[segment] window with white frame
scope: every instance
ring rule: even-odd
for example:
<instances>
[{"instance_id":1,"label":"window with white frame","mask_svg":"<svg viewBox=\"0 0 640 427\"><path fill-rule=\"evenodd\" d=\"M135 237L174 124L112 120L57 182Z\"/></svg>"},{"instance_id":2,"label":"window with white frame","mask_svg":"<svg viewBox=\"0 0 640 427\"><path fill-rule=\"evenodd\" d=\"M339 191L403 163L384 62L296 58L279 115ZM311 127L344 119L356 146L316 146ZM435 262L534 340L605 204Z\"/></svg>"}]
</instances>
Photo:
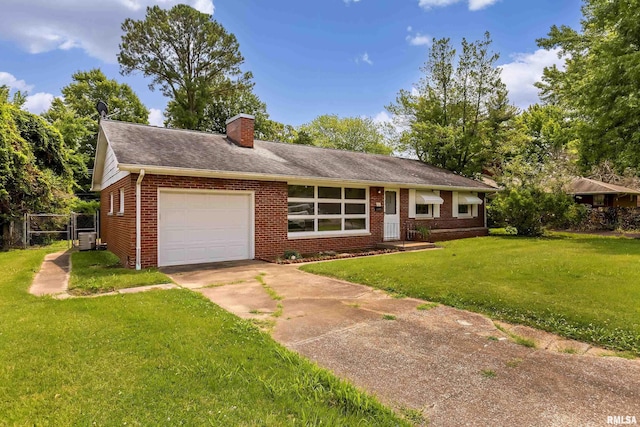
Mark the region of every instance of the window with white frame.
<instances>
[{"instance_id":1,"label":"window with white frame","mask_svg":"<svg viewBox=\"0 0 640 427\"><path fill-rule=\"evenodd\" d=\"M108 214L112 215L113 214L114 204L114 197L113 192L110 192L109 197L109 210Z\"/></svg>"},{"instance_id":2,"label":"window with white frame","mask_svg":"<svg viewBox=\"0 0 640 427\"><path fill-rule=\"evenodd\" d=\"M409 189L409 217L418 219L433 218L438 218L440 215L440 206L445 202L440 196L440 191L436 190L419 190Z\"/></svg>"},{"instance_id":3,"label":"window with white frame","mask_svg":"<svg viewBox=\"0 0 640 427\"><path fill-rule=\"evenodd\" d=\"M459 204L458 207L458 211L459 217L471 217L472 213L472 209L471 205L467 204Z\"/></svg>"},{"instance_id":4,"label":"window with white frame","mask_svg":"<svg viewBox=\"0 0 640 427\"><path fill-rule=\"evenodd\" d=\"M477 196L477 193L461 193L453 192L452 196L453 202L453 216L459 218L474 218L478 217L478 206L483 204L483 200Z\"/></svg>"},{"instance_id":5,"label":"window with white frame","mask_svg":"<svg viewBox=\"0 0 640 427\"><path fill-rule=\"evenodd\" d=\"M119 191L119 209L118 213L120 214L124 214L124 209L125 199L124 192L124 188L120 188Z\"/></svg>"},{"instance_id":6,"label":"window with white frame","mask_svg":"<svg viewBox=\"0 0 640 427\"><path fill-rule=\"evenodd\" d=\"M338 233L348 234L368 231L368 201L366 188L304 185L288 185L288 232L292 235L296 235Z\"/></svg>"}]
</instances>

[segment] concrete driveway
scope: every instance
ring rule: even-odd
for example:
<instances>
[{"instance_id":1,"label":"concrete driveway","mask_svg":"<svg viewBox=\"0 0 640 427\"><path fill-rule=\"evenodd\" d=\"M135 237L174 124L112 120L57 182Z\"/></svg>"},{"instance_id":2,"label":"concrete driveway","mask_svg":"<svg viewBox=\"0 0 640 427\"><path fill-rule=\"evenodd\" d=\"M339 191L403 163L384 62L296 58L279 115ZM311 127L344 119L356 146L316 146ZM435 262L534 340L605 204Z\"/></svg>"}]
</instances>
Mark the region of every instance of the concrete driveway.
<instances>
[{"instance_id":1,"label":"concrete driveway","mask_svg":"<svg viewBox=\"0 0 640 427\"><path fill-rule=\"evenodd\" d=\"M538 344L537 350L515 344L487 318L477 314L442 306L426 310L417 309L424 301L406 298L396 299L372 288L301 272L295 267L249 261L164 269L179 285L198 291L222 307L243 318L252 319L269 330L276 340L369 392L396 409L408 408L419 410L432 426L488 425L557 426L606 426L621 418L608 417L634 417L640 423L640 361L603 356L604 351L523 327L507 327L519 335L534 338Z\"/></svg>"}]
</instances>

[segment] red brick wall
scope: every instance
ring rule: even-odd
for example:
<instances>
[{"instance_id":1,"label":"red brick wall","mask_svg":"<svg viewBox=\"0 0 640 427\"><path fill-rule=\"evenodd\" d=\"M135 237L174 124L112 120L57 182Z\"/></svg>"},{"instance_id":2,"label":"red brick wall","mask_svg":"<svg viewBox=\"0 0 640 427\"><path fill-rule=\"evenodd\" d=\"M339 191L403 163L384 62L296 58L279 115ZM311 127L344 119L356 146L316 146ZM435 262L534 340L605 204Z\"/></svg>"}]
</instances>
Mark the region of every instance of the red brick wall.
<instances>
[{"instance_id":1,"label":"red brick wall","mask_svg":"<svg viewBox=\"0 0 640 427\"><path fill-rule=\"evenodd\" d=\"M412 219L408 218L408 214L409 190L403 189L401 192L401 213L403 224L404 225L405 220L407 225L410 229L416 226L426 226L433 230L438 229L469 228L484 227L484 205L478 206L478 216L475 218L454 218L452 210L453 206L452 199L452 191L440 191L440 197L445 201L440 207L440 217L427 219ZM478 197L484 200L484 194L479 192Z\"/></svg>"},{"instance_id":2,"label":"red brick wall","mask_svg":"<svg viewBox=\"0 0 640 427\"><path fill-rule=\"evenodd\" d=\"M227 124L226 129L227 136L236 144L244 147L253 148L254 144L254 119L250 119L245 117L240 117Z\"/></svg>"},{"instance_id":3,"label":"red brick wall","mask_svg":"<svg viewBox=\"0 0 640 427\"><path fill-rule=\"evenodd\" d=\"M131 175L124 178L101 191L100 204L100 234L102 242L107 243L107 249L117 255L120 259L122 264L131 267L135 266L135 177L132 181ZM120 188L124 188L125 194L125 200L124 213L120 214L119 192ZM113 213L109 215L110 197L111 192L113 195Z\"/></svg>"},{"instance_id":4,"label":"red brick wall","mask_svg":"<svg viewBox=\"0 0 640 427\"><path fill-rule=\"evenodd\" d=\"M369 188L370 235L297 239L287 239L287 182L281 182L185 177L158 175L146 175L142 181L141 196L141 266L145 268L157 265L158 222L157 224L158 188L253 191L255 195L255 257L259 259L272 259L283 255L286 250L294 250L304 253L313 253L322 251L370 248L383 240L384 226L384 212L375 210L376 203L384 204L384 189L380 187ZM101 234L109 249L119 256L123 264L131 267L135 266L135 185L138 175L132 174L102 191L101 200ZM423 221L433 229L440 228L483 227L483 208L479 209L480 217L472 219L455 219L451 217L451 192L440 192L446 203L441 208L441 219ZM408 219L408 190L401 191L401 219L403 226L423 222ZM118 190L121 186L125 188L125 214L118 217ZM114 191L114 215L108 216L109 194ZM459 233L461 237L466 237L465 232ZM446 235L438 236L446 239Z\"/></svg>"}]
</instances>

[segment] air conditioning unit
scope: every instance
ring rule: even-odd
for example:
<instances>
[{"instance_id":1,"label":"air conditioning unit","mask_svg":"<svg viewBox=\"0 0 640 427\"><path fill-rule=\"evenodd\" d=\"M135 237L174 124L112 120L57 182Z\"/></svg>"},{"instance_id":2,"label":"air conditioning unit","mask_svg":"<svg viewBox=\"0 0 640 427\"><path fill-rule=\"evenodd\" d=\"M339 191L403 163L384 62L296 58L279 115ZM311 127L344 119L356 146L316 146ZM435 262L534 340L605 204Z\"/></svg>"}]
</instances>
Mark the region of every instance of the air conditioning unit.
<instances>
[{"instance_id":1,"label":"air conditioning unit","mask_svg":"<svg viewBox=\"0 0 640 427\"><path fill-rule=\"evenodd\" d=\"M96 247L96 232L84 232L82 233L78 233L79 246L79 250L81 251L94 250Z\"/></svg>"}]
</instances>

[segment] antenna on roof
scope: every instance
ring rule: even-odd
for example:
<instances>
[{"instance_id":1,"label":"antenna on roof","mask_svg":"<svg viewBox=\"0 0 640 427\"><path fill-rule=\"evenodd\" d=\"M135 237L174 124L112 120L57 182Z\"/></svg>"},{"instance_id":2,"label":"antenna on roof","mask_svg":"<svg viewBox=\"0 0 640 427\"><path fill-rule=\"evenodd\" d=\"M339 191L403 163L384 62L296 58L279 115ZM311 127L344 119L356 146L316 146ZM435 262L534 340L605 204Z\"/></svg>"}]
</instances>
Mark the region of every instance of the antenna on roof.
<instances>
[{"instance_id":1,"label":"antenna on roof","mask_svg":"<svg viewBox=\"0 0 640 427\"><path fill-rule=\"evenodd\" d=\"M100 100L96 103L96 108L101 119L107 118L108 111L108 107L106 103L104 101Z\"/></svg>"}]
</instances>

